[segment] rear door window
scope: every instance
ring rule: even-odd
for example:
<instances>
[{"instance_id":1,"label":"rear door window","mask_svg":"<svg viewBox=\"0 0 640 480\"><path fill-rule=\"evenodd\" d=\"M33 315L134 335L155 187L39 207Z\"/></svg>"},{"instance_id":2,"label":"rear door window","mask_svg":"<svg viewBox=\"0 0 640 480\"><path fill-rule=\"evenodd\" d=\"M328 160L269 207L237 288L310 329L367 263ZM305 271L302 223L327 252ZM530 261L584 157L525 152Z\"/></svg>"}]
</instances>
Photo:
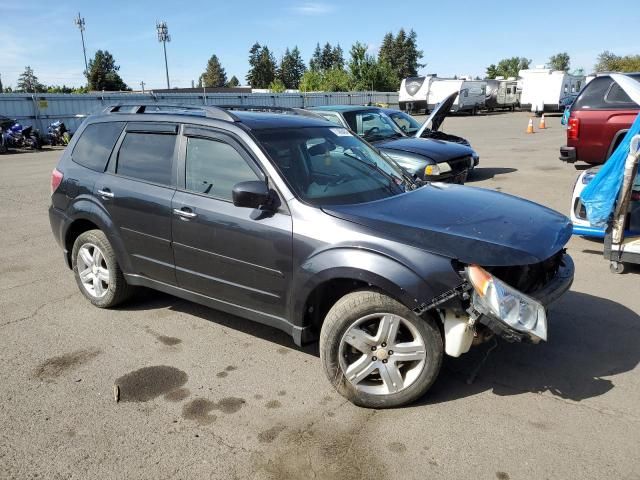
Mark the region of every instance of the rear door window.
<instances>
[{"instance_id":1,"label":"rear door window","mask_svg":"<svg viewBox=\"0 0 640 480\"><path fill-rule=\"evenodd\" d=\"M123 129L125 122L109 122L105 123L97 123L89 125L84 129L73 150L71 157L74 162L95 171L103 172L117 140Z\"/></svg>"},{"instance_id":2,"label":"rear door window","mask_svg":"<svg viewBox=\"0 0 640 480\"><path fill-rule=\"evenodd\" d=\"M118 152L116 174L122 175L157 184L172 185L172 168L177 135L167 134L127 132Z\"/></svg>"}]
</instances>

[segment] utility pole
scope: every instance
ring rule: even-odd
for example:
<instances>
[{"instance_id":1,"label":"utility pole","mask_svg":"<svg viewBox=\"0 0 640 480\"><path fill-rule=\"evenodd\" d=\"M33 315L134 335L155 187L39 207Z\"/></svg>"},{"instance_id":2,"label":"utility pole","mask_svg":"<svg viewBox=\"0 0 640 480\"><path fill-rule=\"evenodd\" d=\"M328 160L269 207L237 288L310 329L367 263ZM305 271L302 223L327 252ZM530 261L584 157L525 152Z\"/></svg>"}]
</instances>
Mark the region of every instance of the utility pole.
<instances>
[{"instance_id":1,"label":"utility pole","mask_svg":"<svg viewBox=\"0 0 640 480\"><path fill-rule=\"evenodd\" d=\"M143 95L145 92L145 82L143 81L141 81L140 84L142 91Z\"/></svg>"},{"instance_id":2,"label":"utility pole","mask_svg":"<svg viewBox=\"0 0 640 480\"><path fill-rule=\"evenodd\" d=\"M85 76L88 72L88 67L84 37L85 23L85 19L81 16L80 11L77 16L74 20L75 25L79 28L81 35L84 58L85 70Z\"/></svg>"},{"instance_id":3,"label":"utility pole","mask_svg":"<svg viewBox=\"0 0 640 480\"><path fill-rule=\"evenodd\" d=\"M167 58L166 47L166 43L171 41L171 38L168 32L168 27L165 21L160 22L156 20L156 27L157 31L158 41L162 43L164 52L165 66L166 75L167 89L170 89L170 84L169 79Z\"/></svg>"}]
</instances>

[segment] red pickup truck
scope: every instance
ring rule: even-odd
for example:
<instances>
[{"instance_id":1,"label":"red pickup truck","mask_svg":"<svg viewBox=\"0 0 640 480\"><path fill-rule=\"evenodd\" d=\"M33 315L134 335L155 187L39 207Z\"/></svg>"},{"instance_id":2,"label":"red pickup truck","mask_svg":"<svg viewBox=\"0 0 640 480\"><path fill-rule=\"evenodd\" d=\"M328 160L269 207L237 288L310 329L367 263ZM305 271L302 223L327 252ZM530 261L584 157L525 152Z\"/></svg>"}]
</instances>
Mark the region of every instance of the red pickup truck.
<instances>
[{"instance_id":1,"label":"red pickup truck","mask_svg":"<svg viewBox=\"0 0 640 480\"><path fill-rule=\"evenodd\" d=\"M594 165L603 164L619 144L640 111L640 106L632 101L620 86L607 73L597 76L584 87L572 105L567 125L567 145L560 148L560 160L570 163L581 161ZM640 81L640 73L629 73L630 78Z\"/></svg>"}]
</instances>

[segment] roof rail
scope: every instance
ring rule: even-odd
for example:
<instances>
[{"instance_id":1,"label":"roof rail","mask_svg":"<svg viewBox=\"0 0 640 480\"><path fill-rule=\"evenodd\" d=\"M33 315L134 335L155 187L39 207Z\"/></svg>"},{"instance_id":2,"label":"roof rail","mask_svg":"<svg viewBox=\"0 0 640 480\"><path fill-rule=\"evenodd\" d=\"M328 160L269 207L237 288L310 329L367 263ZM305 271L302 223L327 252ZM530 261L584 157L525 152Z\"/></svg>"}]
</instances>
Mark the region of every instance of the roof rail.
<instances>
[{"instance_id":1,"label":"roof rail","mask_svg":"<svg viewBox=\"0 0 640 480\"><path fill-rule=\"evenodd\" d=\"M236 122L240 120L237 116L223 108L212 106L181 105L175 104L160 104L156 103L142 104L139 103L135 104L119 104L106 107L102 112L107 114L118 113L142 114L149 113L195 115L231 122Z\"/></svg>"},{"instance_id":2,"label":"roof rail","mask_svg":"<svg viewBox=\"0 0 640 480\"><path fill-rule=\"evenodd\" d=\"M219 108L229 111L247 111L273 113L280 113L285 114L306 116L308 117L325 119L318 114L311 111L300 108L286 107L262 105L220 105Z\"/></svg>"}]
</instances>

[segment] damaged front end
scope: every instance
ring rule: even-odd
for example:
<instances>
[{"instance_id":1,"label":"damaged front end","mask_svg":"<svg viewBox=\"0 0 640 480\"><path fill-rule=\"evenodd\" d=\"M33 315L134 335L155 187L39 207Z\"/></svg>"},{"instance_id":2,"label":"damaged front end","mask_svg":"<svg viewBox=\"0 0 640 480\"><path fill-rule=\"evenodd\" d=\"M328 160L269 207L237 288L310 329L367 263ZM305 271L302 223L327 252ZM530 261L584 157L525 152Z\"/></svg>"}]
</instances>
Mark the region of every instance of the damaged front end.
<instances>
[{"instance_id":1,"label":"damaged front end","mask_svg":"<svg viewBox=\"0 0 640 480\"><path fill-rule=\"evenodd\" d=\"M569 289L573 281L574 273L574 265L571 257L563 250L544 261L536 264L505 267L483 267L476 265L466 265L460 273L466 279L461 285L452 290L446 301L441 301L439 305L433 305L440 313L444 324L445 342L445 350L448 355L456 357L468 351L472 344L480 343L495 334L510 342L526 342L537 343L542 340L547 341L547 307ZM462 308L453 309L448 308L454 295Z\"/></svg>"}]
</instances>

